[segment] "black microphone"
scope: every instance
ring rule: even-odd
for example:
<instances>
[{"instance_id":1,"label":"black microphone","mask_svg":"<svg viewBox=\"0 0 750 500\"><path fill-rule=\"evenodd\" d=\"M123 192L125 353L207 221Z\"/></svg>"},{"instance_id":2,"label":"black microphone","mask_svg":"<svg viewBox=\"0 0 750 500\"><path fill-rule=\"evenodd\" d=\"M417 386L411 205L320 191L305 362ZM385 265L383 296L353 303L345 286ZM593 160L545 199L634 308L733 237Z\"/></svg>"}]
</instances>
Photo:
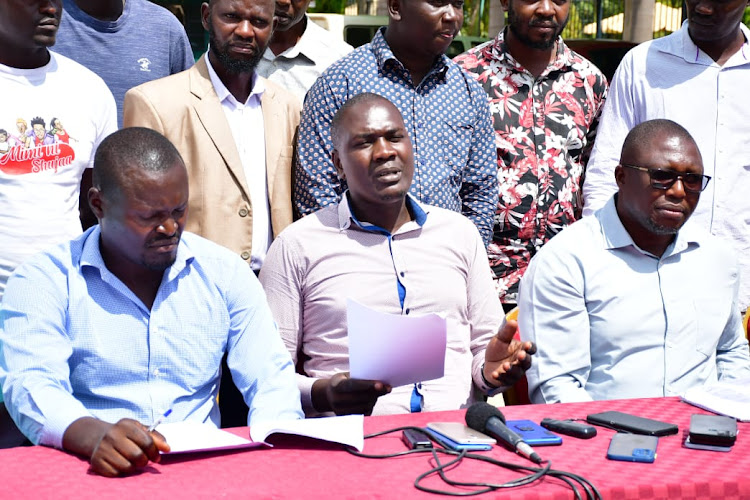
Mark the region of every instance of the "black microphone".
<instances>
[{"instance_id":1,"label":"black microphone","mask_svg":"<svg viewBox=\"0 0 750 500\"><path fill-rule=\"evenodd\" d=\"M507 444L518 453L536 463L541 465L542 459L528 444L524 442L521 436L514 432L505 425L505 417L497 408L485 402L480 402L474 404L468 408L465 417L466 424L473 429L489 435Z\"/></svg>"}]
</instances>

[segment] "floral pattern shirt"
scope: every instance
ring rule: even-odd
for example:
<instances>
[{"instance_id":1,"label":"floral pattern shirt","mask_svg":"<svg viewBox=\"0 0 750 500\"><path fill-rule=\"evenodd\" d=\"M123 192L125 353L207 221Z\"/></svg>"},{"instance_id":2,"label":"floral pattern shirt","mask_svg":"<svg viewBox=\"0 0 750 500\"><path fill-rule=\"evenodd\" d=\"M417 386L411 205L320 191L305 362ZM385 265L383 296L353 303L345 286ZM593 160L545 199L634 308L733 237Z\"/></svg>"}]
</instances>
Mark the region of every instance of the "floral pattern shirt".
<instances>
[{"instance_id":1,"label":"floral pattern shirt","mask_svg":"<svg viewBox=\"0 0 750 500\"><path fill-rule=\"evenodd\" d=\"M502 32L495 38L453 59L476 79L488 94L495 133L500 198L494 221L493 238L488 248L490 263L494 273L497 292L504 303L516 303L518 283L533 255L552 237L579 217L582 204L580 196L585 163L592 146L599 114L607 93L607 80L596 66L568 48L560 37L555 59L537 79L508 53Z\"/></svg>"}]
</instances>

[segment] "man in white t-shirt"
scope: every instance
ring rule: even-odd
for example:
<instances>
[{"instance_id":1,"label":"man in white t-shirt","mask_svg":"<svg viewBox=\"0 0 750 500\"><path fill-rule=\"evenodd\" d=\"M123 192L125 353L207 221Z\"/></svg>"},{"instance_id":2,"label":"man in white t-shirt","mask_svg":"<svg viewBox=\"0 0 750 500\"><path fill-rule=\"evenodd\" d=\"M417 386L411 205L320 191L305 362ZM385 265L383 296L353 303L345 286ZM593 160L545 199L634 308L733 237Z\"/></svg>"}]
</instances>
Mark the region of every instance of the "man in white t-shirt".
<instances>
[{"instance_id":1,"label":"man in white t-shirt","mask_svg":"<svg viewBox=\"0 0 750 500\"><path fill-rule=\"evenodd\" d=\"M100 141L116 129L116 111L114 98L102 80L84 67L47 49L54 44L62 10L61 0L0 0L0 129L17 130L28 137L27 124L37 117L49 124L55 118L64 124L69 137L68 143L60 142L44 134L38 147L33 140L11 140L7 152L0 151L0 279L0 299L4 291L6 281L15 268L31 255L51 245L74 238L82 229L79 217L79 196L82 186L90 186L94 152ZM0 446L11 429L4 425L4 408L0 402Z\"/></svg>"},{"instance_id":2,"label":"man in white t-shirt","mask_svg":"<svg viewBox=\"0 0 750 500\"><path fill-rule=\"evenodd\" d=\"M48 50L54 43L62 10L62 1L3 0L0 5L0 94L3 103L0 107L0 129L13 130L19 118L30 124L34 118L49 124L54 117L63 122L70 137L68 144L46 137L36 146L34 140L15 145L0 157L0 252L0 297L11 273L24 259L50 245L71 239L81 232L78 205L82 177L90 183L90 171L96 147L102 139L115 130L117 122L114 99L102 80L83 66Z\"/></svg>"}]
</instances>

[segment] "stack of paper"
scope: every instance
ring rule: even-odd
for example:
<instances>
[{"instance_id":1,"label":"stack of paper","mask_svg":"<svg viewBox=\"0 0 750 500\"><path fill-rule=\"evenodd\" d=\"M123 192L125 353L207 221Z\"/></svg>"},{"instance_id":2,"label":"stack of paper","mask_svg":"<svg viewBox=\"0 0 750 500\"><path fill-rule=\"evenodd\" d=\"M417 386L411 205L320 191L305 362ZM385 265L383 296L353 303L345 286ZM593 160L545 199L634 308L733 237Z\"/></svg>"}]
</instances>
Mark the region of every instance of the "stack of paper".
<instances>
[{"instance_id":1,"label":"stack of paper","mask_svg":"<svg viewBox=\"0 0 750 500\"><path fill-rule=\"evenodd\" d=\"M720 414L732 417L741 421L750 421L750 380L732 380L734 381L690 388L681 398L685 401L695 406Z\"/></svg>"}]
</instances>

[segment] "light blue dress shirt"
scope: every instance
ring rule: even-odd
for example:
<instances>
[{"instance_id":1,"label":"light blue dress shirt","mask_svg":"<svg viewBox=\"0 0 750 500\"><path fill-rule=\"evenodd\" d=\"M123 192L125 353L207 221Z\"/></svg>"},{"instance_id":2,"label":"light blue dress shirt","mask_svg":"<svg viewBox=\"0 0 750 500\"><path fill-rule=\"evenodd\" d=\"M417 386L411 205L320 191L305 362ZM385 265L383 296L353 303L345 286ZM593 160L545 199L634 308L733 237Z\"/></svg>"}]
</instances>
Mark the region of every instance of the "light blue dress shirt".
<instances>
[{"instance_id":1,"label":"light blue dress shirt","mask_svg":"<svg viewBox=\"0 0 750 500\"><path fill-rule=\"evenodd\" d=\"M750 377L750 357L737 304L739 275L737 261L731 249L721 240L697 230L682 229L660 259L637 247L620 221L612 198L602 209L565 229L548 243L533 259L521 282L519 306L519 328L522 339L537 342L538 352L527 375L532 403L545 403L680 395L690 387L729 378Z\"/></svg>"},{"instance_id":2,"label":"light blue dress shirt","mask_svg":"<svg viewBox=\"0 0 750 500\"><path fill-rule=\"evenodd\" d=\"M585 217L602 207L617 189L613 171L618 163L624 139L635 125L652 119L667 118L685 127L697 143L702 157L704 173L712 177L687 225L700 227L733 243L743 278L740 285L738 310L744 311L750 304L750 199L746 194L750 189L750 103L747 93L750 88L750 30L741 23L739 29L745 38L743 46L722 65L717 64L713 59L697 47L689 36L687 20L678 32L646 42L626 53L615 74L602 113L591 157L587 165L583 189L585 204L583 212Z\"/></svg>"},{"instance_id":3,"label":"light blue dress shirt","mask_svg":"<svg viewBox=\"0 0 750 500\"><path fill-rule=\"evenodd\" d=\"M166 270L151 311L104 265L99 249L99 226L93 227L78 238L36 256L18 268L9 281L0 312L0 339L3 349L0 358L0 378L9 412L23 433L35 443L61 447L63 433L74 420L90 415L110 423L128 417L149 425L169 408L174 409L166 421L191 420L219 425L220 417L216 397L219 389L221 358L226 350L233 379L249 406L248 425L264 420L303 418L291 359L278 334L260 284L245 262L228 250L191 233L183 233L175 263Z\"/></svg>"}]
</instances>

